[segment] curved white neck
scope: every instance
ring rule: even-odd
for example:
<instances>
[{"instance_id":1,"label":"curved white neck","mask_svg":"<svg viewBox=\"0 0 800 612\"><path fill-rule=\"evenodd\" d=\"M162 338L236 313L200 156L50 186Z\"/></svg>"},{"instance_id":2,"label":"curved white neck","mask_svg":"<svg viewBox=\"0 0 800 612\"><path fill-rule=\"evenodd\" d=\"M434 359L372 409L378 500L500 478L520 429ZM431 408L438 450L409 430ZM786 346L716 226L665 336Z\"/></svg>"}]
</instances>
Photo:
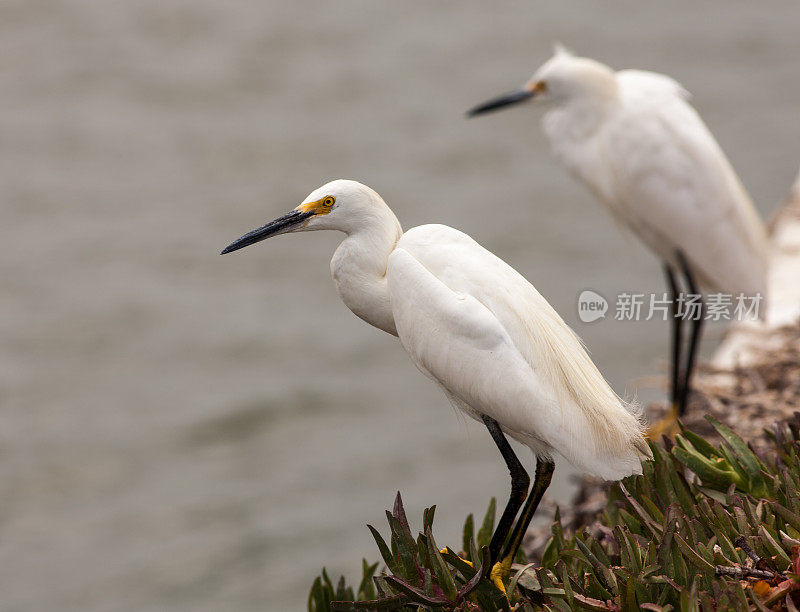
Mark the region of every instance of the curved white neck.
<instances>
[{"instance_id":1,"label":"curved white neck","mask_svg":"<svg viewBox=\"0 0 800 612\"><path fill-rule=\"evenodd\" d=\"M542 126L554 155L572 174L585 183L598 195L605 200L613 197L613 173L602 172L607 166L606 152L595 137L604 123L618 108L618 100L615 94L609 96L577 100L549 109L542 119Z\"/></svg>"},{"instance_id":2,"label":"curved white neck","mask_svg":"<svg viewBox=\"0 0 800 612\"><path fill-rule=\"evenodd\" d=\"M403 232L399 221L388 207L383 203L370 212L369 218L359 224L358 229L347 233L347 237L337 248L331 261L331 271L338 292L345 305L357 316L374 326L393 335L397 334L389 297L386 274L389 255L394 249Z\"/></svg>"},{"instance_id":3,"label":"curved white neck","mask_svg":"<svg viewBox=\"0 0 800 612\"><path fill-rule=\"evenodd\" d=\"M569 101L548 110L545 114L542 122L545 133L554 148L561 142L566 142L568 145L584 141L592 137L609 115L615 109L618 102L615 91L611 94L594 96Z\"/></svg>"}]
</instances>

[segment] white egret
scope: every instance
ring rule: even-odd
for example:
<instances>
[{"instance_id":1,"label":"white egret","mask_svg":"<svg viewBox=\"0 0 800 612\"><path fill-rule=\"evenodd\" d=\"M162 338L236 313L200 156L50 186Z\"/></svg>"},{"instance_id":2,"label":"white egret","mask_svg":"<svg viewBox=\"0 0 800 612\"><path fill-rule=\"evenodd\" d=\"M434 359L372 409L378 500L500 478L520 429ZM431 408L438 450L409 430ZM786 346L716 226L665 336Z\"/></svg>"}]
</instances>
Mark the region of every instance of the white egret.
<instances>
[{"instance_id":1,"label":"white egret","mask_svg":"<svg viewBox=\"0 0 800 612\"><path fill-rule=\"evenodd\" d=\"M445 225L423 225L404 233L395 215L375 191L355 181L335 180L315 190L293 211L239 238L223 250L224 254L276 235L297 231L332 229L347 234L330 261L332 275L341 300L361 319L398 338L416 366L440 386L455 407L485 424L497 444L511 474L512 494L490 542L491 576L500 587L554 470L553 455L560 454L581 471L612 481L641 471L641 459L651 456L641 429L638 409L625 403L614 393L587 354L578 338L534 287L507 264L466 235ZM530 447L537 458L535 482L528 497L529 478L504 433ZM516 527L513 520L522 507Z\"/></svg>"},{"instance_id":2,"label":"white egret","mask_svg":"<svg viewBox=\"0 0 800 612\"><path fill-rule=\"evenodd\" d=\"M662 259L672 302L672 357L671 414L650 431L654 433L674 433L677 417L685 412L704 313L701 296L693 323L686 357L683 361L682 316L678 306L681 299L678 277L682 275L687 293L699 296L698 287L730 294L765 297L768 242L765 227L731 165L703 121L687 101L689 95L676 81L665 75L637 70L616 71L592 59L577 57L559 47L553 57L539 68L522 88L475 107L467 115L474 116L529 100L540 101L548 105L541 124L556 158L606 206L616 220L633 232Z\"/></svg>"}]
</instances>

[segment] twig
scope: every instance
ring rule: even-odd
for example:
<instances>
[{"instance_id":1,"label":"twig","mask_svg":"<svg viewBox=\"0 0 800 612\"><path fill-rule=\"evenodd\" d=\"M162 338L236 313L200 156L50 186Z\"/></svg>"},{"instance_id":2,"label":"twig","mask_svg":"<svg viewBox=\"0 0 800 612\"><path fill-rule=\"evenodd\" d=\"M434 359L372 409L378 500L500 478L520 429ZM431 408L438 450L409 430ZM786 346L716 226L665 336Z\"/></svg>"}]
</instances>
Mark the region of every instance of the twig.
<instances>
[{"instance_id":1,"label":"twig","mask_svg":"<svg viewBox=\"0 0 800 612\"><path fill-rule=\"evenodd\" d=\"M737 567L715 566L715 574L717 577L722 576L730 576L740 579L753 578L766 579L770 580L775 578L777 574L775 572L751 568Z\"/></svg>"},{"instance_id":2,"label":"twig","mask_svg":"<svg viewBox=\"0 0 800 612\"><path fill-rule=\"evenodd\" d=\"M747 555L751 559L757 564L761 559L754 551L750 546L745 536L739 536L734 540L734 545L740 547Z\"/></svg>"}]
</instances>

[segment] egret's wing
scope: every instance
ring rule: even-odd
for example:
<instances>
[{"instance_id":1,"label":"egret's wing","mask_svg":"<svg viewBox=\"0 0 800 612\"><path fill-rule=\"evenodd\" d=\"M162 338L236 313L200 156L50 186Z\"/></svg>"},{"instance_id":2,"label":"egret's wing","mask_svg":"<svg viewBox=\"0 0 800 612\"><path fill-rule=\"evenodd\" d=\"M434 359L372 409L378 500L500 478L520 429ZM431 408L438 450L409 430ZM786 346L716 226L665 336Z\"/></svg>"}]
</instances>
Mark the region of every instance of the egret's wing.
<instances>
[{"instance_id":1,"label":"egret's wing","mask_svg":"<svg viewBox=\"0 0 800 612\"><path fill-rule=\"evenodd\" d=\"M765 228L728 160L698 114L686 101L682 88L669 77L639 71L622 71L618 76L622 107L601 132L597 146L605 155L604 166L614 178L609 199L616 200L617 214L663 259L675 263L675 250L682 251L705 285L721 291L754 293L765 290L768 246Z\"/></svg>"},{"instance_id":2,"label":"egret's wing","mask_svg":"<svg viewBox=\"0 0 800 612\"><path fill-rule=\"evenodd\" d=\"M537 376L516 349L508 333L492 313L471 295L451 290L405 249L398 248L390 255L387 276L393 311L400 341L418 367L475 411L474 416L485 414L496 419L509 431L522 436L536 434L537 427L523 416L513 401L504 401L503 397L524 396L523 406L533 398L537 404L548 404L547 392L536 388Z\"/></svg>"},{"instance_id":3,"label":"egret's wing","mask_svg":"<svg viewBox=\"0 0 800 612\"><path fill-rule=\"evenodd\" d=\"M541 452L552 448L583 470L609 479L640 471L640 457L647 453L637 416L612 392L576 337L533 286L501 260L463 234L445 226L421 226L406 233L390 257L387 275L393 312L400 340L416 365L476 413L492 416L513 436Z\"/></svg>"}]
</instances>

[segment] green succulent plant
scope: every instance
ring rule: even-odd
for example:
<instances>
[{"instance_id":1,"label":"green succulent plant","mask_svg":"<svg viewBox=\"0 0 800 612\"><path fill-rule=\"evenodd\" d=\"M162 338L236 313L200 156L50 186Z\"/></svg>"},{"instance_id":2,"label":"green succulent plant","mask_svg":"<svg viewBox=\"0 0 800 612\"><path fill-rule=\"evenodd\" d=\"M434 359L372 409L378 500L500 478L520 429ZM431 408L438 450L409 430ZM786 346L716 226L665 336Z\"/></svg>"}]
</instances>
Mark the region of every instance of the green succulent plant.
<instances>
[{"instance_id":1,"label":"green succulent plant","mask_svg":"<svg viewBox=\"0 0 800 612\"><path fill-rule=\"evenodd\" d=\"M609 488L606 507L593 522L567 534L557 513L551 527L552 535L538 564L527 564L520 554L506 585L507 597L482 575L488 561L487 545L494 526L495 505L493 499L476 534L472 515L466 519L460 553L437 547L432 530L435 506L424 511L422 532L414 539L398 492L393 511L387 513L391 535L388 544L374 527L370 527L385 564L379 573L377 564L363 563L363 577L357 590L347 587L342 577L335 588L325 571L313 582L308 605L309 611L338 610L532 610L660 611L767 610L792 612L800 607L800 413L777 425L768 434L772 444L765 450L756 451L725 425L708 418L722 439L718 446L685 429L671 445L651 444L655 459L644 464L642 476L629 477Z\"/></svg>"}]
</instances>

